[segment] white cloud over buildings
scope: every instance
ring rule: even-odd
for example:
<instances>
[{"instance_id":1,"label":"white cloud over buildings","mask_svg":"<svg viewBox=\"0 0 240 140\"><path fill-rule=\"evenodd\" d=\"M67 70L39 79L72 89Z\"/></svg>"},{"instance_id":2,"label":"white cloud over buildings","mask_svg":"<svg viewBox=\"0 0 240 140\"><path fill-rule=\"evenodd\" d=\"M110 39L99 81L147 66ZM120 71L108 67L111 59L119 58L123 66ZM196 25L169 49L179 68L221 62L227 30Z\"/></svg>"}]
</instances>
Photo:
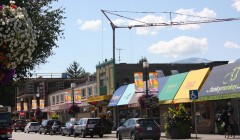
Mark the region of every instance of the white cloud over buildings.
<instances>
[{"instance_id":1,"label":"white cloud over buildings","mask_svg":"<svg viewBox=\"0 0 240 140\"><path fill-rule=\"evenodd\" d=\"M77 23L79 27L80 30L88 30L97 31L101 29L102 24L101 20L95 20L85 21L83 22L82 20L78 20Z\"/></svg>"},{"instance_id":2,"label":"white cloud over buildings","mask_svg":"<svg viewBox=\"0 0 240 140\"><path fill-rule=\"evenodd\" d=\"M204 53L208 51L208 46L207 48L208 43L206 38L197 38L186 36L181 36L168 41L160 41L155 44L154 44L148 48L148 51L152 53L160 54L169 57L176 57L184 55L192 55L202 53Z\"/></svg>"},{"instance_id":3,"label":"white cloud over buildings","mask_svg":"<svg viewBox=\"0 0 240 140\"><path fill-rule=\"evenodd\" d=\"M229 41L228 41L224 43L224 45L227 49L228 48L240 49L240 45Z\"/></svg>"},{"instance_id":4,"label":"white cloud over buildings","mask_svg":"<svg viewBox=\"0 0 240 140\"><path fill-rule=\"evenodd\" d=\"M234 3L232 5L239 13L240 11L240 0L234 0Z\"/></svg>"}]
</instances>

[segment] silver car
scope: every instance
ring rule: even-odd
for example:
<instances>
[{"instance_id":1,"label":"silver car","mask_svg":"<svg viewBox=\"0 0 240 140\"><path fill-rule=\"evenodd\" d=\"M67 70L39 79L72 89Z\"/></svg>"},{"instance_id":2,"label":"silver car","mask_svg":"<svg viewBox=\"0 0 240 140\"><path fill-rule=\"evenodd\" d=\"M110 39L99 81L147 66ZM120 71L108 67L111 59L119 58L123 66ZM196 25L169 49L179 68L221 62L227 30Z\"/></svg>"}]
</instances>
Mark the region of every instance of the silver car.
<instances>
[{"instance_id":1,"label":"silver car","mask_svg":"<svg viewBox=\"0 0 240 140\"><path fill-rule=\"evenodd\" d=\"M25 126L24 131L26 133L33 132L37 133L39 130L39 123L37 122L30 122Z\"/></svg>"}]
</instances>

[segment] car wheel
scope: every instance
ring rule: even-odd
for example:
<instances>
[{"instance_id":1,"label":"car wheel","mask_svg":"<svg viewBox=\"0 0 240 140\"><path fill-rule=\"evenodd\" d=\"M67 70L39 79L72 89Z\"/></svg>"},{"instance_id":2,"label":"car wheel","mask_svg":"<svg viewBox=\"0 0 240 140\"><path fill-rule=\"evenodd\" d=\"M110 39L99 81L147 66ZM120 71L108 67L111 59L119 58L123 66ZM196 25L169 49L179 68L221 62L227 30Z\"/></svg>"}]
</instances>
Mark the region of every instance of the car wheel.
<instances>
[{"instance_id":1,"label":"car wheel","mask_svg":"<svg viewBox=\"0 0 240 140\"><path fill-rule=\"evenodd\" d=\"M86 137L85 131L82 131L81 133L81 137L84 138Z\"/></svg>"},{"instance_id":2,"label":"car wheel","mask_svg":"<svg viewBox=\"0 0 240 140\"><path fill-rule=\"evenodd\" d=\"M100 136L98 137L103 138L103 134L102 133L98 135Z\"/></svg>"},{"instance_id":3,"label":"car wheel","mask_svg":"<svg viewBox=\"0 0 240 140\"><path fill-rule=\"evenodd\" d=\"M46 135L47 133L46 129L45 128L43 133Z\"/></svg>"},{"instance_id":4,"label":"car wheel","mask_svg":"<svg viewBox=\"0 0 240 140\"><path fill-rule=\"evenodd\" d=\"M26 132L29 133L29 131Z\"/></svg>"},{"instance_id":5,"label":"car wheel","mask_svg":"<svg viewBox=\"0 0 240 140\"><path fill-rule=\"evenodd\" d=\"M93 134L89 135L92 137L90 138L93 138Z\"/></svg>"},{"instance_id":6,"label":"car wheel","mask_svg":"<svg viewBox=\"0 0 240 140\"><path fill-rule=\"evenodd\" d=\"M42 133L39 129L39 134L43 134Z\"/></svg>"},{"instance_id":7,"label":"car wheel","mask_svg":"<svg viewBox=\"0 0 240 140\"><path fill-rule=\"evenodd\" d=\"M70 132L69 130L67 135L70 136Z\"/></svg>"},{"instance_id":8,"label":"car wheel","mask_svg":"<svg viewBox=\"0 0 240 140\"><path fill-rule=\"evenodd\" d=\"M118 140L122 140L122 137L120 133L118 133Z\"/></svg>"},{"instance_id":9,"label":"car wheel","mask_svg":"<svg viewBox=\"0 0 240 140\"><path fill-rule=\"evenodd\" d=\"M17 131L15 128L15 133Z\"/></svg>"},{"instance_id":10,"label":"car wheel","mask_svg":"<svg viewBox=\"0 0 240 140\"><path fill-rule=\"evenodd\" d=\"M132 133L130 137L131 140L137 140L135 137L134 133Z\"/></svg>"},{"instance_id":11,"label":"car wheel","mask_svg":"<svg viewBox=\"0 0 240 140\"><path fill-rule=\"evenodd\" d=\"M74 130L73 135L75 137L77 137L78 136Z\"/></svg>"},{"instance_id":12,"label":"car wheel","mask_svg":"<svg viewBox=\"0 0 240 140\"><path fill-rule=\"evenodd\" d=\"M160 140L160 137L156 138L152 139L154 140Z\"/></svg>"},{"instance_id":13,"label":"car wheel","mask_svg":"<svg viewBox=\"0 0 240 140\"><path fill-rule=\"evenodd\" d=\"M24 132L24 129L23 129L20 131Z\"/></svg>"},{"instance_id":14,"label":"car wheel","mask_svg":"<svg viewBox=\"0 0 240 140\"><path fill-rule=\"evenodd\" d=\"M65 136L64 132L62 131L61 130L61 135L64 136Z\"/></svg>"}]
</instances>

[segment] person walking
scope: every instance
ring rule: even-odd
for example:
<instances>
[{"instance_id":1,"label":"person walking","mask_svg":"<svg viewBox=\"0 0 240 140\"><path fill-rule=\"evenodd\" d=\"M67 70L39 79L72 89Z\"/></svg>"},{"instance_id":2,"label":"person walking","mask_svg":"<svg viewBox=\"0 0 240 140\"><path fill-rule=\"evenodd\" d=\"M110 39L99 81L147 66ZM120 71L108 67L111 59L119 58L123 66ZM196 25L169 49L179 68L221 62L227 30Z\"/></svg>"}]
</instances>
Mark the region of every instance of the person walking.
<instances>
[{"instance_id":1,"label":"person walking","mask_svg":"<svg viewBox=\"0 0 240 140\"><path fill-rule=\"evenodd\" d=\"M223 110L222 114L221 115L221 119L222 123L223 123L225 124L221 126L224 128L224 132L225 138L229 138L228 128L229 126L229 116L226 110Z\"/></svg>"},{"instance_id":2,"label":"person walking","mask_svg":"<svg viewBox=\"0 0 240 140\"><path fill-rule=\"evenodd\" d=\"M231 133L230 131L231 137L235 138L235 128L236 120L233 114L232 110L228 110L229 120L229 125L231 129Z\"/></svg>"}]
</instances>

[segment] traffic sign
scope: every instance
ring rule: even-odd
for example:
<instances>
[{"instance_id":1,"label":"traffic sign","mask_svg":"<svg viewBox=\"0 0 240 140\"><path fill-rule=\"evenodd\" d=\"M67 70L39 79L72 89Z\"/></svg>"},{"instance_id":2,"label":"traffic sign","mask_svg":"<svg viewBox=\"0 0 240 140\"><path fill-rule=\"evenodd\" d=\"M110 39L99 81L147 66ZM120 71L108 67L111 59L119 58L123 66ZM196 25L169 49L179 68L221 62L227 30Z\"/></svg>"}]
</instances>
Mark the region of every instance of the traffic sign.
<instances>
[{"instance_id":1,"label":"traffic sign","mask_svg":"<svg viewBox=\"0 0 240 140\"><path fill-rule=\"evenodd\" d=\"M198 90L189 90L189 96L190 100L193 100L198 99Z\"/></svg>"}]
</instances>

